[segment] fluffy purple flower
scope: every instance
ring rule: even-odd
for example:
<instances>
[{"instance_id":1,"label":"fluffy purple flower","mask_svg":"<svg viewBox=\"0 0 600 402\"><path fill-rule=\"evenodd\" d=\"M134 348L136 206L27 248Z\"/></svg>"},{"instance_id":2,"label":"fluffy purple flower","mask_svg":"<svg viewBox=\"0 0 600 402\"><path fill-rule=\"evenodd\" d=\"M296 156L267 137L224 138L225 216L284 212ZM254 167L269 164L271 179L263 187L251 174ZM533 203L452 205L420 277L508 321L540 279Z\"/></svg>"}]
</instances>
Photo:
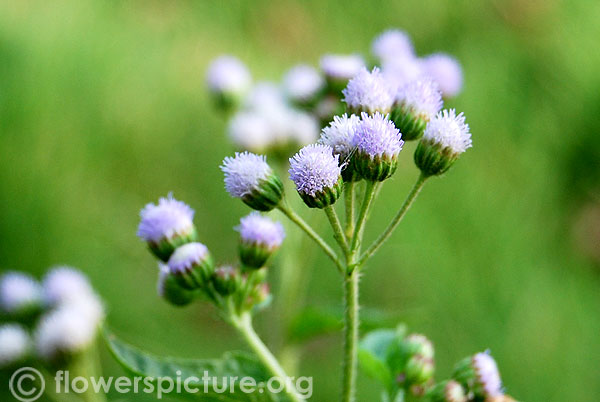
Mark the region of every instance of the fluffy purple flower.
<instances>
[{"instance_id":1,"label":"fluffy purple flower","mask_svg":"<svg viewBox=\"0 0 600 402\"><path fill-rule=\"evenodd\" d=\"M460 154L464 152L472 146L472 142L468 124L465 123L465 118L462 112L458 116L453 108L450 110L444 110L438 113L436 117L429 122L424 132L423 140L428 140L434 143L439 144L444 148L449 147L455 154Z\"/></svg>"},{"instance_id":2,"label":"fluffy purple flower","mask_svg":"<svg viewBox=\"0 0 600 402\"><path fill-rule=\"evenodd\" d=\"M341 116L335 116L333 121L327 127L323 128L319 142L321 144L330 146L332 148L335 155L339 155L342 160L349 156L354 147L354 138L357 127L360 123L360 118L355 115L349 115L345 114Z\"/></svg>"},{"instance_id":3,"label":"fluffy purple flower","mask_svg":"<svg viewBox=\"0 0 600 402\"><path fill-rule=\"evenodd\" d=\"M214 60L209 67L207 73L206 78L207 84L210 90L217 93L243 93L248 89L251 83L251 77L245 65L235 57L227 55L223 55Z\"/></svg>"},{"instance_id":4,"label":"fluffy purple flower","mask_svg":"<svg viewBox=\"0 0 600 402\"><path fill-rule=\"evenodd\" d=\"M396 157L402 149L404 142L401 138L401 133L387 117L377 112L372 116L362 112L360 124L357 127L354 142L359 153L367 154L372 159L376 157L385 157L392 159Z\"/></svg>"},{"instance_id":5,"label":"fluffy purple flower","mask_svg":"<svg viewBox=\"0 0 600 402\"><path fill-rule=\"evenodd\" d=\"M255 211L240 219L240 225L235 228L240 234L243 243L252 244L264 247L271 250L279 247L285 237L284 229L281 223L272 221L271 219Z\"/></svg>"},{"instance_id":6,"label":"fluffy purple flower","mask_svg":"<svg viewBox=\"0 0 600 402\"><path fill-rule=\"evenodd\" d=\"M30 276L26 274L18 272L7 272L0 277L0 308L6 312L11 313L18 312L29 307L37 306L42 304L42 297L43 293L39 284Z\"/></svg>"},{"instance_id":7,"label":"fluffy purple flower","mask_svg":"<svg viewBox=\"0 0 600 402\"><path fill-rule=\"evenodd\" d=\"M171 256L168 262L169 269L175 274L185 272L191 270L194 266L202 264L209 256L209 252L207 248L204 244L196 242L191 242L178 247Z\"/></svg>"},{"instance_id":8,"label":"fluffy purple flower","mask_svg":"<svg viewBox=\"0 0 600 402\"><path fill-rule=\"evenodd\" d=\"M320 67L326 77L335 80L346 81L352 78L360 72L365 67L365 63L362 57L358 55L337 55L329 54L322 57L320 61Z\"/></svg>"},{"instance_id":9,"label":"fluffy purple flower","mask_svg":"<svg viewBox=\"0 0 600 402\"><path fill-rule=\"evenodd\" d=\"M292 100L300 102L308 101L315 97L318 92L324 87L324 80L317 70L310 66L306 65L297 65L289 70L284 77L283 84L284 91Z\"/></svg>"},{"instance_id":10,"label":"fluffy purple flower","mask_svg":"<svg viewBox=\"0 0 600 402\"><path fill-rule=\"evenodd\" d=\"M193 228L193 221L194 211L186 204L173 198L170 193L167 198L160 198L158 205L150 203L145 206L140 212L141 220L138 229L137 235L142 239L149 242L158 242L162 239L170 239L178 235L189 233Z\"/></svg>"},{"instance_id":11,"label":"fluffy purple flower","mask_svg":"<svg viewBox=\"0 0 600 402\"><path fill-rule=\"evenodd\" d=\"M317 193L329 188L334 187L340 178L341 169L338 165L339 155L333 155L333 150L329 145L315 144L311 144L303 148L290 159L290 167L289 171L291 180L296 184L297 191L302 194L306 194L314 197Z\"/></svg>"},{"instance_id":12,"label":"fluffy purple flower","mask_svg":"<svg viewBox=\"0 0 600 402\"><path fill-rule=\"evenodd\" d=\"M415 57L411 56L405 56L407 57L402 57L384 61L382 64L382 73L390 91L395 94L403 86L412 81L417 80L423 77L422 63Z\"/></svg>"},{"instance_id":13,"label":"fluffy purple flower","mask_svg":"<svg viewBox=\"0 0 600 402\"><path fill-rule=\"evenodd\" d=\"M487 352L475 354L472 360L473 367L479 383L483 388L487 397L503 396L501 379L497 365L492 356Z\"/></svg>"},{"instance_id":14,"label":"fluffy purple flower","mask_svg":"<svg viewBox=\"0 0 600 402\"><path fill-rule=\"evenodd\" d=\"M414 114L424 118L428 121L432 118L441 110L443 103L441 93L436 82L429 80L417 80L409 83L402 87L397 94L396 100L399 104L413 112Z\"/></svg>"},{"instance_id":15,"label":"fluffy purple flower","mask_svg":"<svg viewBox=\"0 0 600 402\"><path fill-rule=\"evenodd\" d=\"M72 301L76 301L93 294L94 292L86 276L79 271L71 267L65 266L58 266L51 269L46 275L43 281L43 288L45 297L47 302L52 305Z\"/></svg>"},{"instance_id":16,"label":"fluffy purple flower","mask_svg":"<svg viewBox=\"0 0 600 402\"><path fill-rule=\"evenodd\" d=\"M406 32L399 30L387 30L381 34L373 41L372 48L372 53L381 60L387 60L406 57L414 57L414 49L409 36Z\"/></svg>"},{"instance_id":17,"label":"fluffy purple flower","mask_svg":"<svg viewBox=\"0 0 600 402\"><path fill-rule=\"evenodd\" d=\"M366 111L370 113L379 112L385 113L389 112L394 100L389 87L379 69L376 67L370 72L363 68L356 76L349 81L347 86L342 92L344 96L343 101L352 109L359 111Z\"/></svg>"},{"instance_id":18,"label":"fluffy purple flower","mask_svg":"<svg viewBox=\"0 0 600 402\"><path fill-rule=\"evenodd\" d=\"M266 157L262 155L258 155L248 152L236 153L234 157L226 157L223 162L221 169L225 175L224 183L227 191L232 197L241 198L249 194L258 189L262 181L267 179L273 174L272 170L266 161Z\"/></svg>"},{"instance_id":19,"label":"fluffy purple flower","mask_svg":"<svg viewBox=\"0 0 600 402\"><path fill-rule=\"evenodd\" d=\"M462 69L459 62L454 58L449 55L442 53L437 53L425 57L422 61L422 65L423 73L437 82L441 91L444 96L451 97L457 96L462 89L463 79Z\"/></svg>"}]
</instances>

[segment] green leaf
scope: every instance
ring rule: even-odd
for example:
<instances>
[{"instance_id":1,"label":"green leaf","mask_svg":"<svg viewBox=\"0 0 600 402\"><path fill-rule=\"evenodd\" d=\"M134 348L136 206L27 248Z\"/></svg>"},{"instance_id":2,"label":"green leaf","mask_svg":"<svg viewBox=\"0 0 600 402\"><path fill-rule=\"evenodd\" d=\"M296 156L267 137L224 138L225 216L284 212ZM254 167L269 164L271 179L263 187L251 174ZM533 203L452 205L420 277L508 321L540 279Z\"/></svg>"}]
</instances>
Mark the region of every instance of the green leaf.
<instances>
[{"instance_id":1,"label":"green leaf","mask_svg":"<svg viewBox=\"0 0 600 402\"><path fill-rule=\"evenodd\" d=\"M240 378L251 377L255 379L257 384L266 383L271 376L262 364L252 356L242 352L228 352L219 359L187 359L158 357L129 345L121 341L106 329L103 336L111 353L118 363L132 376L136 377L153 378L152 383L156 386L159 378L171 378L175 380L179 378L183 381L188 378L196 377L199 381L193 381L189 383L200 391L196 393L171 393L171 397L177 399L191 399L195 401L213 402L290 402L284 394L270 394L265 387L263 392L244 393L238 387ZM230 393L228 388L226 392L217 392L226 386L224 380L236 378L234 392ZM215 382L209 380L206 394L202 378L207 373L209 377L219 379ZM140 388L144 387L141 382Z\"/></svg>"},{"instance_id":2,"label":"green leaf","mask_svg":"<svg viewBox=\"0 0 600 402\"><path fill-rule=\"evenodd\" d=\"M395 355L400 340L402 340L406 331L404 327L401 326L396 329L381 329L370 332L361 341L359 347L359 360L363 371L368 375L379 381L392 396L395 392L396 388L396 383L393 370L390 366L390 360Z\"/></svg>"}]
</instances>

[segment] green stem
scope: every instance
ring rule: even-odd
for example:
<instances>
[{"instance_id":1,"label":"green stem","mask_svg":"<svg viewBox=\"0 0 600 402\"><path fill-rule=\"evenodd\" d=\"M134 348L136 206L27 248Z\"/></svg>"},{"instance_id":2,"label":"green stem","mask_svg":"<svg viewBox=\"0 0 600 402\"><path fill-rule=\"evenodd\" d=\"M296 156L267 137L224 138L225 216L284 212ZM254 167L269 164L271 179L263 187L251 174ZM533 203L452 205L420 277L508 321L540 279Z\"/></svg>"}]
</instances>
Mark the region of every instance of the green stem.
<instances>
[{"instance_id":1,"label":"green stem","mask_svg":"<svg viewBox=\"0 0 600 402\"><path fill-rule=\"evenodd\" d=\"M358 219L350 250L351 254L355 254L359 252L360 244L361 243L368 214L370 208L374 199L378 185L378 182L367 181L365 191L363 202L361 208ZM352 266L348 267L350 269L354 269L355 267L353 263Z\"/></svg>"},{"instance_id":2,"label":"green stem","mask_svg":"<svg viewBox=\"0 0 600 402\"><path fill-rule=\"evenodd\" d=\"M345 183L344 195L345 199L346 224L345 227L345 233L348 240L352 238L354 231L355 198L354 195L355 182L352 181Z\"/></svg>"},{"instance_id":3,"label":"green stem","mask_svg":"<svg viewBox=\"0 0 600 402\"><path fill-rule=\"evenodd\" d=\"M89 347L78 355L73 362L70 368L72 378L79 376L86 378L89 382L92 377L99 379L100 369L99 358L96 341L94 341ZM100 392L96 392L90 383L87 391L79 395L80 399L86 402L106 402L106 396Z\"/></svg>"},{"instance_id":4,"label":"green stem","mask_svg":"<svg viewBox=\"0 0 600 402\"><path fill-rule=\"evenodd\" d=\"M280 204L277 208L284 214L318 244L328 256L335 264L338 269L341 273L343 271L343 267L337 255L329 245L298 215L290 208L286 205Z\"/></svg>"},{"instance_id":5,"label":"green stem","mask_svg":"<svg viewBox=\"0 0 600 402\"><path fill-rule=\"evenodd\" d=\"M343 230L340 221L334 208L331 205L324 208L324 211L332 227L334 233L334 237L342 249L345 255L347 255L349 251L348 244Z\"/></svg>"},{"instance_id":6,"label":"green stem","mask_svg":"<svg viewBox=\"0 0 600 402\"><path fill-rule=\"evenodd\" d=\"M252 321L250 313L246 312L239 315L234 315L230 318L234 326L242 336L252 350L273 376L279 378L285 386L285 390L287 394L293 402L300 402L305 400L297 391L288 376L277 360L260 338L252 326Z\"/></svg>"},{"instance_id":7,"label":"green stem","mask_svg":"<svg viewBox=\"0 0 600 402\"><path fill-rule=\"evenodd\" d=\"M343 387L342 402L354 402L356 385L357 369L358 340L359 336L359 270L355 269L345 277L344 289L345 287L345 319L344 342L343 382Z\"/></svg>"},{"instance_id":8,"label":"green stem","mask_svg":"<svg viewBox=\"0 0 600 402\"><path fill-rule=\"evenodd\" d=\"M428 177L422 174L421 174L417 180L402 206L391 222L385 230L371 245L360 258L358 262L359 267L367 260L376 252L391 235L401 221L412 204L423 187Z\"/></svg>"}]
</instances>

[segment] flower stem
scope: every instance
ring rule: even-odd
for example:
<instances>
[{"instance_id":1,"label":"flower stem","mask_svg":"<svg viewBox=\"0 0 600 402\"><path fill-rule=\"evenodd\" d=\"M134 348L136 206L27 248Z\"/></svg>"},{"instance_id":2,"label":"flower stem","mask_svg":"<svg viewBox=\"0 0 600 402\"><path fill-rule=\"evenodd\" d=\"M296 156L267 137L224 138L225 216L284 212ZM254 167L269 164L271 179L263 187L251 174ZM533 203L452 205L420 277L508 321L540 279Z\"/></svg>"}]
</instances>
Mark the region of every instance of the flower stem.
<instances>
[{"instance_id":1,"label":"flower stem","mask_svg":"<svg viewBox=\"0 0 600 402\"><path fill-rule=\"evenodd\" d=\"M260 338L252 326L252 321L250 313L246 312L239 315L234 315L230 318L234 326L242 336L252 350L273 376L279 378L284 385L286 393L293 402L302 402L304 399L297 391L289 378L277 360Z\"/></svg>"},{"instance_id":2,"label":"flower stem","mask_svg":"<svg viewBox=\"0 0 600 402\"><path fill-rule=\"evenodd\" d=\"M331 225L334 232L334 237L342 249L345 255L348 255L349 250L346 238L339 219L335 210L331 205L324 208L324 211Z\"/></svg>"},{"instance_id":3,"label":"flower stem","mask_svg":"<svg viewBox=\"0 0 600 402\"><path fill-rule=\"evenodd\" d=\"M360 247L368 214L370 208L374 199L378 185L378 182L367 181L365 191L364 197L363 201L357 222L355 232L353 237L351 246L350 251L351 254L355 254L359 252ZM350 269L354 269L355 267L354 264L348 267ZM354 263L356 261L351 261Z\"/></svg>"},{"instance_id":4,"label":"flower stem","mask_svg":"<svg viewBox=\"0 0 600 402\"><path fill-rule=\"evenodd\" d=\"M356 385L357 369L358 340L359 336L359 270L353 269L345 278L344 288L345 290L345 319L344 342L343 381L343 387L342 402L354 402Z\"/></svg>"},{"instance_id":5,"label":"flower stem","mask_svg":"<svg viewBox=\"0 0 600 402\"><path fill-rule=\"evenodd\" d=\"M385 230L369 247L359 259L358 264L360 266L376 252L391 235L401 221L412 204L423 187L428 177L422 174L421 174L417 180L402 206L391 222Z\"/></svg>"},{"instance_id":6,"label":"flower stem","mask_svg":"<svg viewBox=\"0 0 600 402\"><path fill-rule=\"evenodd\" d=\"M355 184L354 180L349 182L345 183L344 193L345 201L345 210L346 214L345 221L345 233L348 240L352 238L354 232L355 208L355 201L354 192Z\"/></svg>"},{"instance_id":7,"label":"flower stem","mask_svg":"<svg viewBox=\"0 0 600 402\"><path fill-rule=\"evenodd\" d=\"M310 226L298 215L288 206L283 204L278 205L278 209L300 228L319 245L328 256L333 261L340 272L343 271L343 267L337 255L333 250L314 230L311 226Z\"/></svg>"}]
</instances>

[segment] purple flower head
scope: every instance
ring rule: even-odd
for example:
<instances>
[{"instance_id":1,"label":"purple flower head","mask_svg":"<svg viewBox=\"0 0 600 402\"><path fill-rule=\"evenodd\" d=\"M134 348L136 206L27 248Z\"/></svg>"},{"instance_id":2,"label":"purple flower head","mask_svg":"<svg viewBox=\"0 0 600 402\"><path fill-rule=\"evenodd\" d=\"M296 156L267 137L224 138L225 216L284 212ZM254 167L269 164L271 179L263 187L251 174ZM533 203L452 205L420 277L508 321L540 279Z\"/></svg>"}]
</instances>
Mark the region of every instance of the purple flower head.
<instances>
[{"instance_id":1,"label":"purple flower head","mask_svg":"<svg viewBox=\"0 0 600 402\"><path fill-rule=\"evenodd\" d=\"M404 142L401 138L401 133L387 117L377 112L372 116L362 112L361 121L357 128L354 141L359 152L367 154L371 158L380 157L395 158L402 149Z\"/></svg>"},{"instance_id":2,"label":"purple flower head","mask_svg":"<svg viewBox=\"0 0 600 402\"><path fill-rule=\"evenodd\" d=\"M479 353L473 356L472 362L478 382L483 386L486 397L492 397L503 395L501 379L497 365L495 361L488 351L487 352Z\"/></svg>"},{"instance_id":3,"label":"purple flower head","mask_svg":"<svg viewBox=\"0 0 600 402\"><path fill-rule=\"evenodd\" d=\"M158 205L150 203L145 206L140 212L141 220L138 229L137 235L142 239L149 242L157 242L163 239L169 239L175 236L186 233L193 229L193 221L194 211L186 204L173 198L172 194L169 194L167 198L160 198Z\"/></svg>"},{"instance_id":4,"label":"purple flower head","mask_svg":"<svg viewBox=\"0 0 600 402\"><path fill-rule=\"evenodd\" d=\"M58 266L51 269L45 277L43 281L43 288L46 300L51 305L72 301L76 301L82 298L93 294L94 292L86 276L82 273L74 268L67 266Z\"/></svg>"},{"instance_id":5,"label":"purple flower head","mask_svg":"<svg viewBox=\"0 0 600 402\"><path fill-rule=\"evenodd\" d=\"M462 112L458 116L453 108L449 110L443 110L438 113L436 117L429 122L424 132L423 139L439 144L444 148L448 147L454 152L458 154L462 153L472 146L472 142L468 124L465 123L465 118Z\"/></svg>"},{"instance_id":6,"label":"purple flower head","mask_svg":"<svg viewBox=\"0 0 600 402\"><path fill-rule=\"evenodd\" d=\"M249 87L251 83L251 77L245 65L235 57L227 55L223 55L214 60L209 67L206 76L207 85L211 91L219 93L236 93L245 92Z\"/></svg>"},{"instance_id":7,"label":"purple flower head","mask_svg":"<svg viewBox=\"0 0 600 402\"><path fill-rule=\"evenodd\" d=\"M39 284L29 275L19 272L7 272L0 277L0 308L6 312L10 313L17 312L23 308L31 306L40 305L42 301L42 297L43 293Z\"/></svg>"},{"instance_id":8,"label":"purple flower head","mask_svg":"<svg viewBox=\"0 0 600 402\"><path fill-rule=\"evenodd\" d=\"M297 65L289 70L286 74L283 81L283 87L285 92L292 100L301 101L307 101L314 97L324 86L324 80L317 70L310 66L306 65Z\"/></svg>"},{"instance_id":9,"label":"purple flower head","mask_svg":"<svg viewBox=\"0 0 600 402\"><path fill-rule=\"evenodd\" d=\"M372 48L372 53L381 60L388 60L406 57L414 57L414 49L409 36L406 32L399 30L387 30L381 34L373 41Z\"/></svg>"},{"instance_id":10,"label":"purple flower head","mask_svg":"<svg viewBox=\"0 0 600 402\"><path fill-rule=\"evenodd\" d=\"M291 180L296 184L297 192L313 196L327 188L332 188L338 181L341 173L341 169L338 165L339 155L333 155L333 150L329 145L316 144L312 144L304 147L290 159L290 167L289 171Z\"/></svg>"},{"instance_id":11,"label":"purple flower head","mask_svg":"<svg viewBox=\"0 0 600 402\"><path fill-rule=\"evenodd\" d=\"M416 114L421 116L429 120L435 116L441 109L443 104L442 97L436 82L427 79L413 81L407 84L400 89L396 97L397 102L407 108L412 110Z\"/></svg>"},{"instance_id":12,"label":"purple flower head","mask_svg":"<svg viewBox=\"0 0 600 402\"><path fill-rule=\"evenodd\" d=\"M225 175L225 188L230 195L237 198L241 198L257 189L262 181L267 179L273 173L266 161L266 157L262 155L258 155L248 152L236 153L234 157L226 157L223 162L221 169Z\"/></svg>"},{"instance_id":13,"label":"purple flower head","mask_svg":"<svg viewBox=\"0 0 600 402\"><path fill-rule=\"evenodd\" d=\"M320 61L320 67L326 77L336 80L348 80L352 78L362 70L365 66L365 63L363 59L360 55L337 55L329 54L322 57Z\"/></svg>"},{"instance_id":14,"label":"purple flower head","mask_svg":"<svg viewBox=\"0 0 600 402\"><path fill-rule=\"evenodd\" d=\"M355 115L348 116L345 114L341 116L335 116L333 121L327 127L323 128L319 142L321 144L330 146L332 148L335 155L339 155L342 160L349 156L354 147L354 138L357 127L360 123L360 118Z\"/></svg>"},{"instance_id":15,"label":"purple flower head","mask_svg":"<svg viewBox=\"0 0 600 402\"><path fill-rule=\"evenodd\" d=\"M263 246L269 249L274 249L279 247L285 237L285 233L283 227L280 222L275 222L255 211L240 219L240 225L235 228L239 233L243 242Z\"/></svg>"},{"instance_id":16,"label":"purple flower head","mask_svg":"<svg viewBox=\"0 0 600 402\"><path fill-rule=\"evenodd\" d=\"M209 255L208 249L204 244L196 242L192 242L183 245L177 248L168 261L168 266L172 273L182 273L191 269L196 265L200 265Z\"/></svg>"},{"instance_id":17,"label":"purple flower head","mask_svg":"<svg viewBox=\"0 0 600 402\"><path fill-rule=\"evenodd\" d=\"M358 110L367 111L372 114L377 111L382 112L388 112L392 105L394 100L390 92L389 87L379 69L376 66L370 73L364 68L353 78L349 81L347 86L342 92L344 96L343 101L351 108Z\"/></svg>"},{"instance_id":18,"label":"purple flower head","mask_svg":"<svg viewBox=\"0 0 600 402\"><path fill-rule=\"evenodd\" d=\"M424 74L430 77L437 82L441 91L444 96L451 97L457 96L462 89L463 79L462 69L459 62L454 58L446 54L441 53L437 53L425 57L422 61L422 67Z\"/></svg>"}]
</instances>

